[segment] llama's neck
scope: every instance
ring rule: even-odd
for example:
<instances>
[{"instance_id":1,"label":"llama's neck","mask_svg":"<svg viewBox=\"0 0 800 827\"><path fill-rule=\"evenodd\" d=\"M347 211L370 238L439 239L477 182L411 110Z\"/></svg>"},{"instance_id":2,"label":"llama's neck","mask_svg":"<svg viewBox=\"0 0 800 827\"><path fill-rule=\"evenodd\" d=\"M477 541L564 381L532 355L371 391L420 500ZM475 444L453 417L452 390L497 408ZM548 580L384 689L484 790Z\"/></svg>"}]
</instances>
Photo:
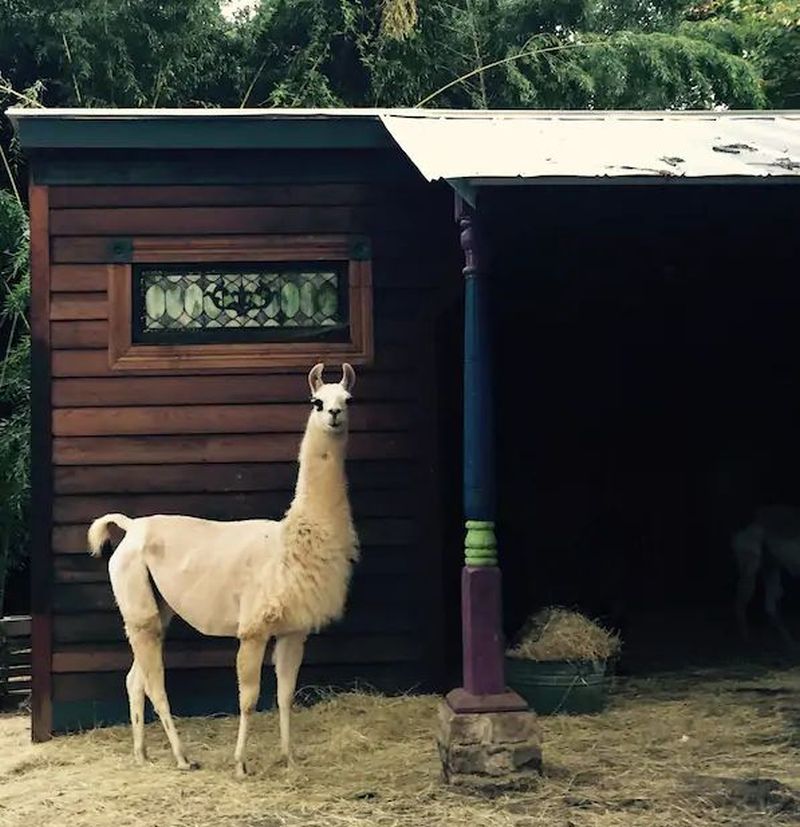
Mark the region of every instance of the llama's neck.
<instances>
[{"instance_id":1,"label":"llama's neck","mask_svg":"<svg viewBox=\"0 0 800 827\"><path fill-rule=\"evenodd\" d=\"M325 433L308 423L300 448L298 477L294 497L289 509L288 515L304 515L329 521L339 519L350 521L350 512L345 471L346 436Z\"/></svg>"}]
</instances>

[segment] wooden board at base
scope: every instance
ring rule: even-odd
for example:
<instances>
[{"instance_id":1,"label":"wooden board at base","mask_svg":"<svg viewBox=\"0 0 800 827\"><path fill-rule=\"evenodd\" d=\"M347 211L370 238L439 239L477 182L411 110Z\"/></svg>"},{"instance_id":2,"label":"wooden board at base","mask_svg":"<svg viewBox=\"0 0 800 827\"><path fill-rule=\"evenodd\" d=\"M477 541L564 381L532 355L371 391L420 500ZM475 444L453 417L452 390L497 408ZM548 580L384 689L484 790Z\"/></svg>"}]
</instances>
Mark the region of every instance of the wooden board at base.
<instances>
[{"instance_id":1,"label":"wooden board at base","mask_svg":"<svg viewBox=\"0 0 800 827\"><path fill-rule=\"evenodd\" d=\"M129 723L129 712L124 683L125 672L111 672L96 675L54 675L53 733L64 733ZM429 686L418 664L363 664L355 665L317 667L304 665L300 670L295 702L307 704L325 698L333 691L376 691L391 695L404 694L416 691L431 691L438 688ZM166 673L166 687L173 713L178 717L238 714L238 696L234 669L203 669ZM258 707L259 712L275 707L275 680L272 666L265 664ZM147 721L153 721L151 708L147 703Z\"/></svg>"}]
</instances>

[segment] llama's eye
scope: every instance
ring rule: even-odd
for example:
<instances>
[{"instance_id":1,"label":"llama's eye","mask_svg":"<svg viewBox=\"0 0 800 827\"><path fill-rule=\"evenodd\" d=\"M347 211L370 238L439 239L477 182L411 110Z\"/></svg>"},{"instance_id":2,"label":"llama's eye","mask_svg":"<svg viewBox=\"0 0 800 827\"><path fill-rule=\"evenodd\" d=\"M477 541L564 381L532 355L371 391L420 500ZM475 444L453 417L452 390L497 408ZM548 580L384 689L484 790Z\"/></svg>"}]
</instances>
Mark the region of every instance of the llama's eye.
<instances>
[{"instance_id":1,"label":"llama's eye","mask_svg":"<svg viewBox=\"0 0 800 827\"><path fill-rule=\"evenodd\" d=\"M312 404L317 411L322 411L323 409L323 404L322 400L316 398L312 398L311 400Z\"/></svg>"}]
</instances>

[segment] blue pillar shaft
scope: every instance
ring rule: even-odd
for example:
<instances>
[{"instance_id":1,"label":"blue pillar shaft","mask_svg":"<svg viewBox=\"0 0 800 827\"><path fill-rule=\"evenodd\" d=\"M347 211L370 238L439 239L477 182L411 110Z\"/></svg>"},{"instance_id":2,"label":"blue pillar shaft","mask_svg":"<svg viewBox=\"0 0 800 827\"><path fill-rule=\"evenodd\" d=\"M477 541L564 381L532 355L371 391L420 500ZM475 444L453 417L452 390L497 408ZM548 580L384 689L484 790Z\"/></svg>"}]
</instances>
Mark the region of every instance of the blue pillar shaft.
<instances>
[{"instance_id":1,"label":"blue pillar shaft","mask_svg":"<svg viewBox=\"0 0 800 827\"><path fill-rule=\"evenodd\" d=\"M470 520L495 521L494 410L490 359L491 349L489 324L488 287L486 276L468 266L465 270L464 413L464 499L465 517Z\"/></svg>"}]
</instances>

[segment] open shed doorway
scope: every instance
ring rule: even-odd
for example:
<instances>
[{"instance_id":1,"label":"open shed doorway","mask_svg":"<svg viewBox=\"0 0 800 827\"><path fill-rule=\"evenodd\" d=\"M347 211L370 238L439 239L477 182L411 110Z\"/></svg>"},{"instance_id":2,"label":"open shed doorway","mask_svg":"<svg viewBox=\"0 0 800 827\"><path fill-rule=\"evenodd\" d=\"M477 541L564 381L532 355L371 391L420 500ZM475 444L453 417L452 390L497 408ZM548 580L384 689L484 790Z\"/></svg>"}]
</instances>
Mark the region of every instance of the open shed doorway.
<instances>
[{"instance_id":1,"label":"open shed doorway","mask_svg":"<svg viewBox=\"0 0 800 827\"><path fill-rule=\"evenodd\" d=\"M607 185L514 187L485 191L478 208L487 228L494 288L495 364L498 445L498 528L505 587L505 627L512 635L529 612L550 603L577 607L622 629L629 669L742 656L733 613L736 571L729 545L730 530L745 525L758 505L777 503L800 506L800 287L795 253L800 189L787 184L666 185ZM788 621L798 603L797 586L786 578L783 611ZM751 616L758 629L760 595L757 591Z\"/></svg>"}]
</instances>

